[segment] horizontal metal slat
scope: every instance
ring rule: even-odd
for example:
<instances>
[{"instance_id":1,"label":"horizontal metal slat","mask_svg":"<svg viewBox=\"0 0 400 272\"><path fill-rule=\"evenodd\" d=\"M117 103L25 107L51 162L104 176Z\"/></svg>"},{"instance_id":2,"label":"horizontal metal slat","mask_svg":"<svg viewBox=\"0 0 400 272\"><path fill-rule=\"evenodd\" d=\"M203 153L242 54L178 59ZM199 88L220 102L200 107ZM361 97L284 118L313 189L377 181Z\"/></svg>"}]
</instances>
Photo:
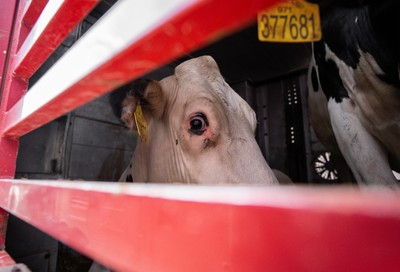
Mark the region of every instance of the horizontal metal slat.
<instances>
[{"instance_id":1,"label":"horizontal metal slat","mask_svg":"<svg viewBox=\"0 0 400 272\"><path fill-rule=\"evenodd\" d=\"M398 254L400 247L400 198L397 192L378 190L361 190L354 188L243 187L121 184L116 183L9 180L0 180L0 206L24 220L87 255L118 271L337 271L397 271L400 264Z\"/></svg>"},{"instance_id":2,"label":"horizontal metal slat","mask_svg":"<svg viewBox=\"0 0 400 272\"><path fill-rule=\"evenodd\" d=\"M36 22L49 0L34 0L29 3L26 11L23 17L23 22L28 28L32 28L32 27Z\"/></svg>"},{"instance_id":3,"label":"horizontal metal slat","mask_svg":"<svg viewBox=\"0 0 400 272\"><path fill-rule=\"evenodd\" d=\"M22 45L15 58L14 63L15 70L14 75L25 80L31 77L40 66L61 43L67 36L70 32L98 2L99 0L54 0L48 2L40 16ZM30 5L24 19L28 20L28 24L34 21L33 17L38 15L37 9L40 9L44 1L33 1Z\"/></svg>"},{"instance_id":4,"label":"horizontal metal slat","mask_svg":"<svg viewBox=\"0 0 400 272\"><path fill-rule=\"evenodd\" d=\"M183 0L166 1L158 0L150 1L120 1L83 37L31 89L25 97L14 106L7 115L2 131L5 136L18 137L99 96L126 82L146 73L185 53L189 52L235 30L254 20L258 11L270 5L275 1L254 0L245 2L239 1L230 2L221 0L206 1L200 0L187 1ZM218 18L218 20L209 20L209 18Z\"/></svg>"}]
</instances>

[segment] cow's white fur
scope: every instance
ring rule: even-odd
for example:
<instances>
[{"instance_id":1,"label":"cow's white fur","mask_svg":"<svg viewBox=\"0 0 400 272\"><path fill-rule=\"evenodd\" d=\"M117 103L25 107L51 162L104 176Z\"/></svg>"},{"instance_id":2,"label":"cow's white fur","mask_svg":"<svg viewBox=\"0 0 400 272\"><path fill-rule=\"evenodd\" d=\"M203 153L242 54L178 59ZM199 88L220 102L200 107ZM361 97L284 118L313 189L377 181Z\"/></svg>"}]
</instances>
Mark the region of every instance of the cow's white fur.
<instances>
[{"instance_id":1,"label":"cow's white fur","mask_svg":"<svg viewBox=\"0 0 400 272\"><path fill-rule=\"evenodd\" d=\"M163 94L164 104L162 112L157 117L150 112L144 112L148 123L147 131L148 135L146 143L139 142L134 152L131 165L120 178L122 182L129 174L135 182L155 182L178 183L211 184L273 184L278 182L265 160L255 140L254 133L256 126L256 120L255 113L245 101L229 87L222 77L214 60L208 56L204 56L181 63L175 70L175 74L158 82ZM202 135L191 134L188 130L188 117L195 112L203 112L207 117L210 123L207 132ZM136 107L136 103L126 103L126 107ZM205 147L204 143L210 139L210 146ZM123 112L134 112L133 108Z\"/></svg>"}]
</instances>

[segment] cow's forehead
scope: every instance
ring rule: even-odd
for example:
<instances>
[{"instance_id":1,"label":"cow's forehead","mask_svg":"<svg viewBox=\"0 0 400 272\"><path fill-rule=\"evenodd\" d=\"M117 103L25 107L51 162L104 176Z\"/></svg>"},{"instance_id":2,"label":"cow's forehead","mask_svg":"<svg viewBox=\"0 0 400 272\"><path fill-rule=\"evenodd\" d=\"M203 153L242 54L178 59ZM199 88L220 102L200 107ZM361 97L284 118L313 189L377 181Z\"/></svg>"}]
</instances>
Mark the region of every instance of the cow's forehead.
<instances>
[{"instance_id":1,"label":"cow's forehead","mask_svg":"<svg viewBox=\"0 0 400 272\"><path fill-rule=\"evenodd\" d=\"M175 72L177 74L190 72L188 73L197 73L206 76L211 73L216 73L220 75L219 69L217 64L213 58L209 56L202 56L200 57L194 58L186 61L182 63L176 67Z\"/></svg>"},{"instance_id":2,"label":"cow's forehead","mask_svg":"<svg viewBox=\"0 0 400 272\"><path fill-rule=\"evenodd\" d=\"M204 99L208 100L215 107L221 107L226 108L228 103L227 98L228 93L224 88L229 86L224 86L220 83L216 82L211 82L203 76L199 76L198 74L192 74L191 76L179 77L172 75L161 80L160 83L168 107L176 107L180 108L189 103L194 103L199 100L205 101Z\"/></svg>"},{"instance_id":3,"label":"cow's forehead","mask_svg":"<svg viewBox=\"0 0 400 272\"><path fill-rule=\"evenodd\" d=\"M182 98L187 97L193 98L198 95L202 96L206 96L210 95L212 97L217 96L224 100L227 85L220 73L216 63L210 56L203 56L194 59L188 60L176 67L174 75L165 78L160 81L164 94L174 100L178 96Z\"/></svg>"},{"instance_id":4,"label":"cow's forehead","mask_svg":"<svg viewBox=\"0 0 400 272\"><path fill-rule=\"evenodd\" d=\"M195 81L207 81L212 82L216 80L219 81L222 79L219 69L216 63L212 57L208 56L204 56L196 58L186 61L175 68L175 76L179 79L187 81L197 80Z\"/></svg>"}]
</instances>

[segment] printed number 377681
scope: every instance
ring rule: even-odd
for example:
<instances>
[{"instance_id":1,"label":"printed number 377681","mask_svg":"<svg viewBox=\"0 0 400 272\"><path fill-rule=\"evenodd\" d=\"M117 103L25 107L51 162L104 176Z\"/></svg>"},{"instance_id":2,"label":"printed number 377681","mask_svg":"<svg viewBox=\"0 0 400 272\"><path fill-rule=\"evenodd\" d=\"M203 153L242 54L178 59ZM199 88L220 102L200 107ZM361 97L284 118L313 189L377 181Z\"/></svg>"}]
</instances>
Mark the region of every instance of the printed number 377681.
<instances>
[{"instance_id":1,"label":"printed number 377681","mask_svg":"<svg viewBox=\"0 0 400 272\"><path fill-rule=\"evenodd\" d=\"M261 35L265 38L274 38L279 35L282 39L286 38L286 35L290 35L290 38L295 40L298 39L312 39L316 37L315 26L314 14L311 14L308 18L306 15L302 14L298 16L294 15L271 15L263 14L261 17L261 23L264 25L261 31ZM283 27L276 27L281 26Z\"/></svg>"},{"instance_id":2,"label":"printed number 377681","mask_svg":"<svg viewBox=\"0 0 400 272\"><path fill-rule=\"evenodd\" d=\"M319 12L319 8L317 4L309 3L303 0L282 0L279 4L269 8L269 9L262 11L258 14L258 37L260 41L279 42L308 42L320 40L322 35L321 32Z\"/></svg>"}]
</instances>

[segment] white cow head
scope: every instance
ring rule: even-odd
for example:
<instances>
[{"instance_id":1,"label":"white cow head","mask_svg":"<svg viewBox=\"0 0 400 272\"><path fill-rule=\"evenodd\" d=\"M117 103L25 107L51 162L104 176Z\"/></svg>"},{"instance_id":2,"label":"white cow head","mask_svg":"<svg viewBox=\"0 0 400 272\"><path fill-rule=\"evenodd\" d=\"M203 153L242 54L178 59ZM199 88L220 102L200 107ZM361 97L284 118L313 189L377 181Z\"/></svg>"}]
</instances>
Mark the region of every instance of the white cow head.
<instances>
[{"instance_id":1,"label":"white cow head","mask_svg":"<svg viewBox=\"0 0 400 272\"><path fill-rule=\"evenodd\" d=\"M145 140L139 140L133 155L131 164L120 180L131 180L138 182L193 183L202 184L220 184L225 183L236 184L243 183L266 184L277 183L276 179L264 159L254 138L256 123L255 113L245 101L229 87L221 75L215 61L209 55L189 60L176 67L174 75L165 78L160 81L151 81L137 89L133 89L123 102L122 119L128 127L135 131L139 130L134 116L138 103L140 103L146 123L144 130L147 135Z\"/></svg>"}]
</instances>

